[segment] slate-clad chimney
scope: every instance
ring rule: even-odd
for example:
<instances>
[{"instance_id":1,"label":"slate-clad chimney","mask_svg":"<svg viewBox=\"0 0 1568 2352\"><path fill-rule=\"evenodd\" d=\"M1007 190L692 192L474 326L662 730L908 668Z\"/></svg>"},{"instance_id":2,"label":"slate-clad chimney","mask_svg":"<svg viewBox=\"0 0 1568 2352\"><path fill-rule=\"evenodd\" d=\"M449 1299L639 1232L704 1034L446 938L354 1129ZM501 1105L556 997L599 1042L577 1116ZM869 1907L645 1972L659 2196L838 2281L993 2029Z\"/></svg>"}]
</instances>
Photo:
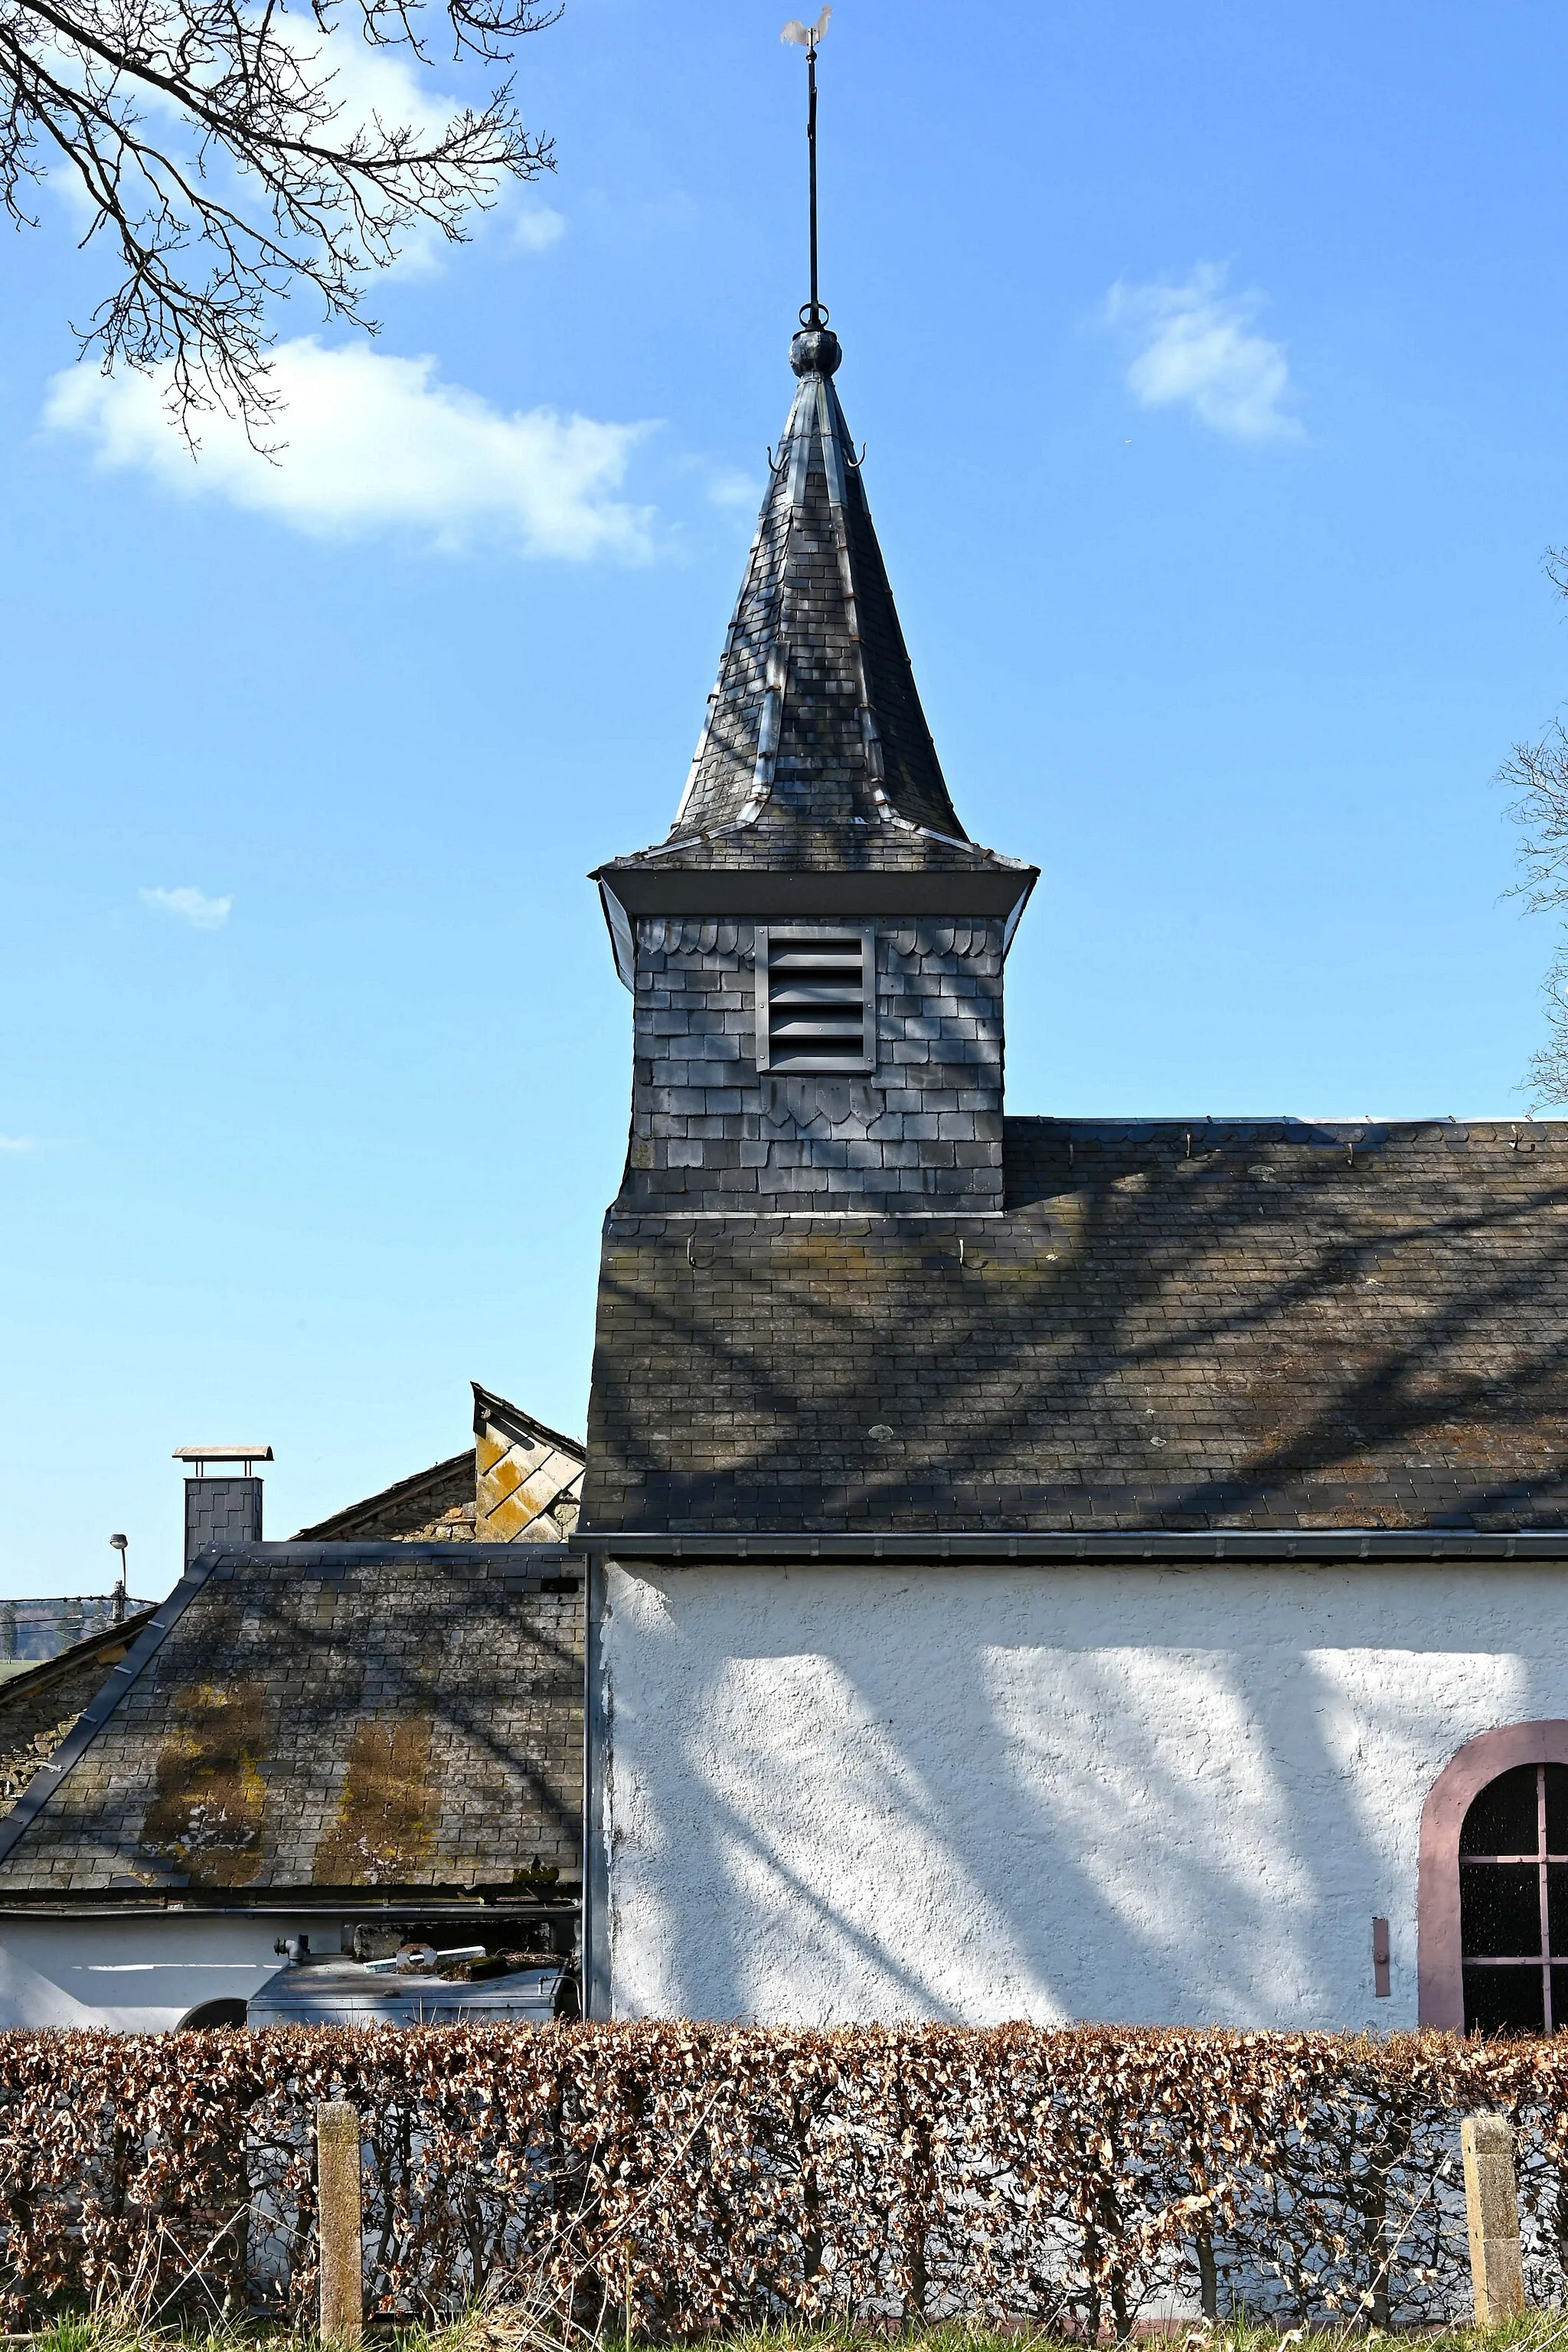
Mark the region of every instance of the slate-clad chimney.
<instances>
[{"instance_id":1,"label":"slate-clad chimney","mask_svg":"<svg viewBox=\"0 0 1568 2352\"><path fill-rule=\"evenodd\" d=\"M251 1474L254 1462L274 1460L271 1446L181 1446L172 1457L191 1466L184 1484L184 1566L188 1569L198 1553L211 1545L231 1546L262 1539L262 1478ZM211 1465L217 1465L226 1475L208 1475Z\"/></svg>"},{"instance_id":2,"label":"slate-clad chimney","mask_svg":"<svg viewBox=\"0 0 1568 2352\"><path fill-rule=\"evenodd\" d=\"M621 977L634 994L635 1063L630 1149L619 1207L668 1213L976 1212L1002 1207L1003 961L1037 869L971 844L955 814L921 708L834 378L842 355L835 334L815 323L795 337L790 360L798 381L687 787L668 840L596 872Z\"/></svg>"}]
</instances>

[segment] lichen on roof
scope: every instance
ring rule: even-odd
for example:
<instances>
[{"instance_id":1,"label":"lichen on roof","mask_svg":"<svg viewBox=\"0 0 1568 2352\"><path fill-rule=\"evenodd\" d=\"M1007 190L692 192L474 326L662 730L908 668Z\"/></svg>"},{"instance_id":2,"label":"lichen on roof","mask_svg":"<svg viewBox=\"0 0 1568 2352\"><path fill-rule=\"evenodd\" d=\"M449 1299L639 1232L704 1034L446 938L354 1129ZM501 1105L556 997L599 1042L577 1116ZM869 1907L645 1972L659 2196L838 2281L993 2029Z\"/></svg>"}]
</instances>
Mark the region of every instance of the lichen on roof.
<instances>
[{"instance_id":1,"label":"lichen on roof","mask_svg":"<svg viewBox=\"0 0 1568 2352\"><path fill-rule=\"evenodd\" d=\"M0 1864L0 1895L137 1888L239 1892L388 1886L445 1890L578 1879L583 1732L583 1604L580 1578L561 1556L535 1546L382 1544L262 1544L210 1556L187 1603Z\"/></svg>"}]
</instances>

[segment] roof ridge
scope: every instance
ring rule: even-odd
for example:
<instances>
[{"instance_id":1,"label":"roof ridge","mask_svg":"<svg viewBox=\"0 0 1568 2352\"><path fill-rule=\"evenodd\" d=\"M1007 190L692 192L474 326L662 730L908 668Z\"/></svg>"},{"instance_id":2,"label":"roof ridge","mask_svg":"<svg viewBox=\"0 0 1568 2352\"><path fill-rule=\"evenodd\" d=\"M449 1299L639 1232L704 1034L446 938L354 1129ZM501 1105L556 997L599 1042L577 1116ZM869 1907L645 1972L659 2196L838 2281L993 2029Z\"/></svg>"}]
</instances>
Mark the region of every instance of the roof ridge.
<instances>
[{"instance_id":1,"label":"roof ridge","mask_svg":"<svg viewBox=\"0 0 1568 2352\"><path fill-rule=\"evenodd\" d=\"M585 1460L586 1440L568 1436L552 1429L498 1392L489 1391L477 1381L470 1381L475 1401L475 1433L480 1433L479 1413L481 1407L497 1408L512 1416L539 1439L580 1460Z\"/></svg>"},{"instance_id":2,"label":"roof ridge","mask_svg":"<svg viewBox=\"0 0 1568 2352\"><path fill-rule=\"evenodd\" d=\"M334 1530L374 1507L390 1506L443 1475L455 1472L474 1461L475 1449L471 1446L454 1455L446 1457L417 1473L411 1474L334 1512L318 1523L300 1528L289 1541L331 1540Z\"/></svg>"}]
</instances>

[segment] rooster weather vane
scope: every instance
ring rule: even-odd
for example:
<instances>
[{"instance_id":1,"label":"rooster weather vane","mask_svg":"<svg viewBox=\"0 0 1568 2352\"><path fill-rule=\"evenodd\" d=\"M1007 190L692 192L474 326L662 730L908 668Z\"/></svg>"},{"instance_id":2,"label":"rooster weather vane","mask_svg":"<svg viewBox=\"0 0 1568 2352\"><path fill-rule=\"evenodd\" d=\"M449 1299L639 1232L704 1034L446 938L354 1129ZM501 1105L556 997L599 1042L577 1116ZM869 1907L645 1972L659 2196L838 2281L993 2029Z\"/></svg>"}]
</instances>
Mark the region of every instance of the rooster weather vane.
<instances>
[{"instance_id":1,"label":"rooster weather vane","mask_svg":"<svg viewBox=\"0 0 1568 2352\"><path fill-rule=\"evenodd\" d=\"M818 299L818 257L816 132L817 112L816 59L817 47L826 31L832 13L831 5L824 6L813 26L793 18L783 29L781 41L805 48L808 81L807 143L808 147L810 248L810 301L800 314L803 325L812 330L825 327L829 315Z\"/></svg>"}]
</instances>

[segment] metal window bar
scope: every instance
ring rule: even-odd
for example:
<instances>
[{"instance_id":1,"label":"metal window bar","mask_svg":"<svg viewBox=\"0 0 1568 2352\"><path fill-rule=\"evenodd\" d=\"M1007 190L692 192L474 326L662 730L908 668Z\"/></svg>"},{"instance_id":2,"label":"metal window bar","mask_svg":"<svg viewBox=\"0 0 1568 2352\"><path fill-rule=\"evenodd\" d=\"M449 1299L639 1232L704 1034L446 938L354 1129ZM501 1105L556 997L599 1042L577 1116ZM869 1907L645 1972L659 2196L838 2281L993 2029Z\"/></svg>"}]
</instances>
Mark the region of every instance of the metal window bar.
<instances>
[{"instance_id":1,"label":"metal window bar","mask_svg":"<svg viewBox=\"0 0 1568 2352\"><path fill-rule=\"evenodd\" d=\"M862 927L773 929L761 935L757 961L757 1058L759 1069L780 1073L865 1073L873 1068L875 1057L875 980L874 933Z\"/></svg>"},{"instance_id":2,"label":"metal window bar","mask_svg":"<svg viewBox=\"0 0 1568 2352\"><path fill-rule=\"evenodd\" d=\"M1462 1957L1466 1967L1540 1969L1542 1981L1543 2032L1549 2035L1557 2030L1553 2011L1552 1968L1568 1966L1568 1952L1552 1953L1551 1947L1548 1865L1568 1864L1568 1853L1555 1853L1548 1851L1547 1817L1547 1767L1539 1763L1535 1768L1537 1836L1533 1853L1460 1853L1460 1869L1535 1864L1538 1870L1539 1943L1534 1950L1515 1955L1463 1952Z\"/></svg>"}]
</instances>

